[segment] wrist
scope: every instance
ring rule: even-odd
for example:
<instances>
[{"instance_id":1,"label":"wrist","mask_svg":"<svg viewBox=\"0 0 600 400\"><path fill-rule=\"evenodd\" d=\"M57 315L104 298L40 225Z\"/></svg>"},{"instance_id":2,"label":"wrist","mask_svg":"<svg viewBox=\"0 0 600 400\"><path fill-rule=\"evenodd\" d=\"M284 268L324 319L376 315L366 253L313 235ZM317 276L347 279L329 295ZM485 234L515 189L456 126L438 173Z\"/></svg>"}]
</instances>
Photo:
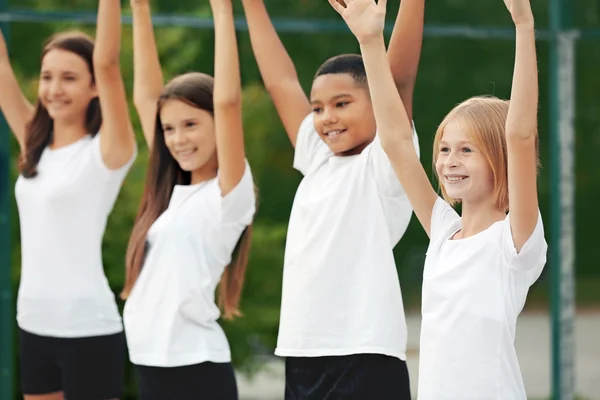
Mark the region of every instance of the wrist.
<instances>
[{"instance_id":1,"label":"wrist","mask_svg":"<svg viewBox=\"0 0 600 400\"><path fill-rule=\"evenodd\" d=\"M150 4L145 2L146 3L137 2L133 2L132 1L131 6L132 11L141 10L149 10L150 8Z\"/></svg>"},{"instance_id":2,"label":"wrist","mask_svg":"<svg viewBox=\"0 0 600 400\"><path fill-rule=\"evenodd\" d=\"M229 0L211 0L210 3L213 13L214 14L221 14L223 13L228 14L232 14L233 12L233 6L231 1Z\"/></svg>"},{"instance_id":3,"label":"wrist","mask_svg":"<svg viewBox=\"0 0 600 400\"><path fill-rule=\"evenodd\" d=\"M521 31L525 32L530 31L534 31L535 29L534 22L532 18L531 20L518 23L515 24L515 28L517 31Z\"/></svg>"},{"instance_id":4,"label":"wrist","mask_svg":"<svg viewBox=\"0 0 600 400\"><path fill-rule=\"evenodd\" d=\"M385 48L384 38L383 37L383 33L376 35L366 38L359 40L359 44L361 49L361 51L375 49L379 48L383 44Z\"/></svg>"}]
</instances>

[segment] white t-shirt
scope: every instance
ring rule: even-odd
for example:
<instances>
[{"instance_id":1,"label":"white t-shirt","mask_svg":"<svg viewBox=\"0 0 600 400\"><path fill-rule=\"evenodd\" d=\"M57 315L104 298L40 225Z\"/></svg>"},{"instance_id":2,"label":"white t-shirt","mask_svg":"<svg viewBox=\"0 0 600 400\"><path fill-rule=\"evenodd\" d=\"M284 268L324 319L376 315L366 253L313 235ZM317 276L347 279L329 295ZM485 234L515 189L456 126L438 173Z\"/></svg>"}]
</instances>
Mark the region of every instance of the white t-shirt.
<instances>
[{"instance_id":1,"label":"white t-shirt","mask_svg":"<svg viewBox=\"0 0 600 400\"><path fill-rule=\"evenodd\" d=\"M291 357L308 357L375 353L405 359L407 333L402 297L393 254L393 249L405 232L412 215L412 208L377 137L358 155L343 157L335 156L315 131L312 113L302 123L298 133L295 151L294 167L304 175L296 193L289 223L285 254L280 322L276 355ZM418 153L418 139L415 132L414 142Z\"/></svg>"},{"instance_id":2,"label":"white t-shirt","mask_svg":"<svg viewBox=\"0 0 600 400\"><path fill-rule=\"evenodd\" d=\"M19 175L15 188L20 221L22 261L21 278L17 302L17 319L19 327L26 331L39 335L70 338L114 334L122 331L122 325L114 295L109 286L103 268L101 249L107 219L113 207L125 177L135 158L135 153L126 165L116 170L109 169L102 160L99 133L93 138L89 135L72 144L54 150L47 147L43 152L37 167L38 176L27 179Z\"/></svg>"},{"instance_id":3,"label":"white t-shirt","mask_svg":"<svg viewBox=\"0 0 600 400\"><path fill-rule=\"evenodd\" d=\"M538 210L538 221L533 233L518 254L515 249L508 216L480 233L464 239L449 240L461 227L461 218L449 204L439 197L433 207L431 222L431 237L424 268L422 300L422 323L420 345L418 396L419 400L512 400L527 399L514 345L517 317L523 308L529 288L537 279L541 273L546 261L547 244L544 238L543 223Z\"/></svg>"},{"instance_id":4,"label":"white t-shirt","mask_svg":"<svg viewBox=\"0 0 600 400\"><path fill-rule=\"evenodd\" d=\"M195 185L175 185L168 208L152 225L148 234L149 249L141 272L125 305L124 322L131 363L139 365L161 367L172 367L197 364L208 361L215 362L229 362L231 358L227 339L217 320L221 314L215 302L215 290L227 265L232 261L232 253L245 228L251 223L255 212L255 193L250 167L246 162L244 175L233 190L222 198L218 177Z\"/></svg>"}]
</instances>

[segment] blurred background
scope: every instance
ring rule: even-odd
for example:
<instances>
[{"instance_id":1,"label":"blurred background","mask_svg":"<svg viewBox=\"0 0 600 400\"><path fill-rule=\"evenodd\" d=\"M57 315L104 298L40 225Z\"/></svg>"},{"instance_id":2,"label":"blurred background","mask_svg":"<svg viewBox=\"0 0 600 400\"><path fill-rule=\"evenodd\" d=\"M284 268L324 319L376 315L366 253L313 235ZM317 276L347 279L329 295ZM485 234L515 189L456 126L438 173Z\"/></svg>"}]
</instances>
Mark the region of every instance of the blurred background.
<instances>
[{"instance_id":1,"label":"blurred background","mask_svg":"<svg viewBox=\"0 0 600 400\"><path fill-rule=\"evenodd\" d=\"M552 51L550 42L543 32L549 28L551 0L532 0L537 28L542 32L538 44L540 95L540 147L542 167L539 178L539 196L548 244L555 233L551 216L560 217L560 210L552 215L552 189L551 117L566 104L574 108L574 175L569 183L575 187L574 277L576 314L572 333L574 361L571 369L575 376L573 391L579 399L600 399L600 278L596 229L600 224L600 213L596 212L600 195L600 57L600 0L566 0L566 27L593 32L575 41L574 100L551 104ZM229 339L238 376L241 399L283 399L283 366L281 360L272 356L278 328L283 256L288 218L300 174L292 168L293 151L259 75L244 25L241 4L235 1L236 15L240 20L239 41L244 103L244 121L247 152L260 193L260 203L242 305L243 318L222 324ZM512 21L501 0L448 0L426 2L426 32L414 99L414 117L420 140L422 161L430 174L432 141L436 126L456 103L476 94L509 98L514 60ZM270 14L277 22L280 37L294 61L303 87L309 92L314 72L324 60L340 53L359 52L357 42L325 0L299 1L265 0ZM22 11L19 21L1 25L9 28L11 63L29 99L35 101L42 43L55 31L77 28L94 35L95 0L11 0L11 10ZM155 29L165 80L190 70L213 74L214 35L210 25L210 7L207 0L152 0L154 14L180 15L197 19L164 19ZM517 350L530 399L550 399L553 387L551 297L551 264L562 254L550 250L545 271L532 288L517 327ZM136 115L131 104L140 150L135 164L127 178L111 217L104 238L104 268L115 294L120 292L124 281L124 254L144 184L148 153ZM20 271L20 251L18 217L13 191L17 173L18 146L12 135L9 141L0 138L0 154L10 154L10 181L5 183L0 175L0 189L8 200L11 232L3 232L0 250L11 255L10 282L2 281L5 307L10 301L12 317L1 319L0 335L13 341L12 370L3 365L0 383L11 379L15 398L20 398L14 311ZM409 333L408 359L414 395L416 391L422 269L428 239L414 217L406 234L394 251L406 309ZM132 92L133 57L131 27L127 24L123 30L122 69L130 97ZM125 400L137 398L132 370L128 365ZM391 29L400 1L389 0L387 29ZM562 287L568 294L571 283L566 273ZM123 0L125 18L129 15L129 0ZM66 21L80 11L84 17ZM43 22L45 14L52 22ZM196 26L173 26L178 23Z\"/></svg>"}]
</instances>

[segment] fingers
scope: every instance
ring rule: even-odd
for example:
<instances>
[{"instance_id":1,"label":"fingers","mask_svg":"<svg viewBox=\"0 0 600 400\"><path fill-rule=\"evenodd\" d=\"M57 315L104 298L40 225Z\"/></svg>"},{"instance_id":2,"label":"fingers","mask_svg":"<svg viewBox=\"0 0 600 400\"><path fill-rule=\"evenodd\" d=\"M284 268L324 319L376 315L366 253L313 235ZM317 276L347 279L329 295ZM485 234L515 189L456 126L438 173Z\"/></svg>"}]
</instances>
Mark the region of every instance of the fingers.
<instances>
[{"instance_id":1,"label":"fingers","mask_svg":"<svg viewBox=\"0 0 600 400\"><path fill-rule=\"evenodd\" d=\"M340 4L337 0L328 0L330 4L341 16L345 9L345 7Z\"/></svg>"}]
</instances>

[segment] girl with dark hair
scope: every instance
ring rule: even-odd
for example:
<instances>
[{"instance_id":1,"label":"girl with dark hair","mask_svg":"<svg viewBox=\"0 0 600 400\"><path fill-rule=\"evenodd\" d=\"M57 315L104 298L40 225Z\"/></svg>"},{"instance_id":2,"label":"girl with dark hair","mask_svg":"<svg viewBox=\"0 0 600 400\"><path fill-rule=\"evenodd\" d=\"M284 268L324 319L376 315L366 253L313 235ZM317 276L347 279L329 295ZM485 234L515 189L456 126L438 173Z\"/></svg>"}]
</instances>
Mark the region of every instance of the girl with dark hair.
<instances>
[{"instance_id":1,"label":"girl with dark hair","mask_svg":"<svg viewBox=\"0 0 600 400\"><path fill-rule=\"evenodd\" d=\"M226 319L237 315L250 244L251 226L255 212L255 192L250 168L245 158L241 108L241 83L231 0L211 0L215 26L215 78L201 73L190 73L176 77L162 89L163 80L152 29L149 0L132 0L134 28L134 100L151 153L146 184L139 212L132 232L126 257L127 273L123 297L127 299L124 311L124 319L130 359L136 365L140 399L237 399L237 388L227 339L217 320L221 314L214 300L217 285L219 289L219 304Z\"/></svg>"},{"instance_id":2,"label":"girl with dark hair","mask_svg":"<svg viewBox=\"0 0 600 400\"><path fill-rule=\"evenodd\" d=\"M102 400L119 398L122 394L125 345L122 323L114 297L103 271L101 248L107 218L113 207L123 181L135 157L136 150L135 137L130 120L119 63L120 41L120 6L118 0L99 0L97 42L78 32L59 33L51 38L43 48L37 103L31 106L21 91L11 67L4 38L0 35L0 107L21 147L20 173L15 190L20 219L22 256L21 278L17 303L17 320L20 330L20 348L22 388L26 400L93 399Z\"/></svg>"}]
</instances>

